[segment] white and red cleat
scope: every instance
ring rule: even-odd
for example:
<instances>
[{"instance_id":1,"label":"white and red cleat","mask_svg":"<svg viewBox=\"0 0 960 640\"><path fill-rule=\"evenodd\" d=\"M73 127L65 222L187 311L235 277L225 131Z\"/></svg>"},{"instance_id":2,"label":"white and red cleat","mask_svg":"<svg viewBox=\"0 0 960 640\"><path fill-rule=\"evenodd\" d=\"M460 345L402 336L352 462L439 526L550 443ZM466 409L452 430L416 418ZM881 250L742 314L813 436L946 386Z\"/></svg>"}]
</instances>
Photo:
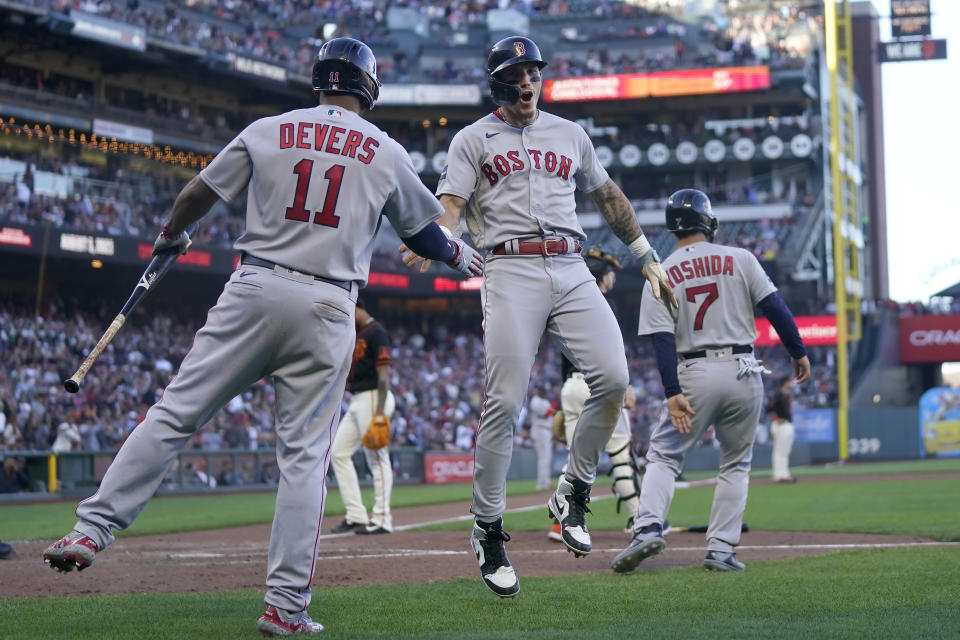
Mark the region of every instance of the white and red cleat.
<instances>
[{"instance_id":1,"label":"white and red cleat","mask_svg":"<svg viewBox=\"0 0 960 640\"><path fill-rule=\"evenodd\" d=\"M43 553L44 562L61 572L69 572L75 568L80 571L88 567L94 562L95 556L99 549L95 541L91 538L77 531L73 531L48 547Z\"/></svg>"},{"instance_id":2,"label":"white and red cleat","mask_svg":"<svg viewBox=\"0 0 960 640\"><path fill-rule=\"evenodd\" d=\"M261 635L270 637L277 636L284 636L302 633L316 633L324 630L324 626L313 621L305 611L293 612L288 612L268 604L262 616L258 619L257 627Z\"/></svg>"}]
</instances>

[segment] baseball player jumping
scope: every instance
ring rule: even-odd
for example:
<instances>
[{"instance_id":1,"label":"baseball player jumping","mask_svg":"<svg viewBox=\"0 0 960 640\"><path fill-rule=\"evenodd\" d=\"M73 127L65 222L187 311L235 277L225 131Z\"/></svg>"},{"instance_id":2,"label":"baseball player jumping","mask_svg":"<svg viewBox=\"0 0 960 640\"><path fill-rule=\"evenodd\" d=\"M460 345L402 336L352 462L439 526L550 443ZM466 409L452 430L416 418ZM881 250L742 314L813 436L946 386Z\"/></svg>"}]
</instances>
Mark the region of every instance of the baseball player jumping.
<instances>
[{"instance_id":1,"label":"baseball player jumping","mask_svg":"<svg viewBox=\"0 0 960 640\"><path fill-rule=\"evenodd\" d=\"M359 300L356 309L357 336L347 387L352 394L348 410L344 415L334 440L332 465L346 513L344 521L331 529L332 533L383 534L392 532L392 519L390 507L393 478L388 442L371 442L368 433L376 429L376 420L386 422L385 437L389 439L389 420L395 409L395 398L389 388L391 362L389 338L384 327L369 314ZM362 501L358 478L352 457L357 448L361 446L373 476L374 502L372 517L368 521L367 512Z\"/></svg>"},{"instance_id":2,"label":"baseball player jumping","mask_svg":"<svg viewBox=\"0 0 960 640\"><path fill-rule=\"evenodd\" d=\"M510 538L503 528L507 473L511 460L514 429L521 411L539 341L545 328L558 339L564 354L582 371L591 390L572 443L567 473L548 503L549 512L560 521L564 545L578 557L592 551L585 519L599 455L619 417L629 376L620 329L579 252L586 237L576 215L575 190L588 193L607 223L638 259L657 299L673 304L673 295L654 250L643 235L630 202L604 170L584 129L576 124L538 109L544 63L537 45L528 38L513 35L494 44L487 61L488 84L498 109L458 132L449 146L447 167L442 171L436 192L446 212L439 222L451 235L458 235L462 215L476 246L487 251L481 295L485 352L485 402L476 437L473 512L476 520L471 539L485 584L500 597L513 597L520 586L503 546ZM408 267L421 261L416 253L403 256Z\"/></svg>"},{"instance_id":3,"label":"baseball player jumping","mask_svg":"<svg viewBox=\"0 0 960 640\"><path fill-rule=\"evenodd\" d=\"M666 227L677 236L676 249L663 263L680 303L675 317L656 302L649 286L643 289L638 334L651 336L667 401L659 423L651 436L638 513L630 546L616 556L611 565L615 572L630 572L644 559L664 550L663 526L686 455L710 424L714 425L720 448L720 469L707 531L707 552L703 564L709 570L742 571L745 565L735 558L747 497L753 443L763 400L762 364L752 356L756 333L753 309L758 306L773 325L792 359L796 382L803 383L810 378L810 364L793 316L755 256L746 250L711 243L718 224L706 194L694 189L683 189L671 195L666 206Z\"/></svg>"},{"instance_id":4,"label":"baseball player jumping","mask_svg":"<svg viewBox=\"0 0 960 640\"><path fill-rule=\"evenodd\" d=\"M219 198L228 201L247 189L246 232L234 243L242 257L173 380L121 448L94 495L78 505L75 529L44 551L43 559L58 571L83 570L114 540L113 530L127 529L155 492L182 447L216 411L259 379L269 375L276 389L276 434L280 479L267 559L266 609L256 624L263 635L318 632L324 628L307 616L326 490L325 476L354 343L354 309L358 288L366 282L377 229L384 215L404 241L421 254L434 256L469 276L481 273L482 257L458 240L448 240L433 221L444 211L420 181L409 157L399 144L360 116L377 102L379 87L374 56L367 45L346 37L325 42L313 65L313 87L321 104L257 120L237 136L180 193L153 250L187 249L191 241L183 230L202 217Z\"/></svg>"}]
</instances>

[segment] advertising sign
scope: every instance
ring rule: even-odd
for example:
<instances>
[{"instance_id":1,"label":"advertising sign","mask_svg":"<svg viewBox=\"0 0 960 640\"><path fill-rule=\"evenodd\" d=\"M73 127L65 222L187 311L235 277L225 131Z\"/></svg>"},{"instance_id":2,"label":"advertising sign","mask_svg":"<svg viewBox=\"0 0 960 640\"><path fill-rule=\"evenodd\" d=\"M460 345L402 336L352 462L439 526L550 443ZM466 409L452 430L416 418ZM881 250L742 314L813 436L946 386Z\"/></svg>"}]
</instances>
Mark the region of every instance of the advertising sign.
<instances>
[{"instance_id":1,"label":"advertising sign","mask_svg":"<svg viewBox=\"0 0 960 640\"><path fill-rule=\"evenodd\" d=\"M960 361L960 314L946 314L944 315L912 316L899 318L899 333L900 361L904 363L937 362Z\"/></svg>"},{"instance_id":2,"label":"advertising sign","mask_svg":"<svg viewBox=\"0 0 960 640\"><path fill-rule=\"evenodd\" d=\"M793 412L793 420L795 431L795 441L805 443L834 443L836 439L836 409L803 409Z\"/></svg>"},{"instance_id":3,"label":"advertising sign","mask_svg":"<svg viewBox=\"0 0 960 640\"><path fill-rule=\"evenodd\" d=\"M765 66L737 67L680 70L646 73L549 79L544 82L543 93L546 102L582 102L608 100L724 93L764 90L770 88L770 70Z\"/></svg>"},{"instance_id":4,"label":"advertising sign","mask_svg":"<svg viewBox=\"0 0 960 640\"><path fill-rule=\"evenodd\" d=\"M801 337L806 345L833 345L837 343L837 328L835 316L799 316L795 318ZM755 318L757 334L756 346L772 346L780 344L780 338L768 320L764 318Z\"/></svg>"},{"instance_id":5,"label":"advertising sign","mask_svg":"<svg viewBox=\"0 0 960 640\"><path fill-rule=\"evenodd\" d=\"M928 456L960 456L960 389L953 389L946 387L935 387L924 393L919 402L919 430L921 451Z\"/></svg>"},{"instance_id":6,"label":"advertising sign","mask_svg":"<svg viewBox=\"0 0 960 640\"><path fill-rule=\"evenodd\" d=\"M436 454L426 453L424 457L425 474L427 484L439 484L469 482L473 481L474 461L473 454Z\"/></svg>"}]
</instances>

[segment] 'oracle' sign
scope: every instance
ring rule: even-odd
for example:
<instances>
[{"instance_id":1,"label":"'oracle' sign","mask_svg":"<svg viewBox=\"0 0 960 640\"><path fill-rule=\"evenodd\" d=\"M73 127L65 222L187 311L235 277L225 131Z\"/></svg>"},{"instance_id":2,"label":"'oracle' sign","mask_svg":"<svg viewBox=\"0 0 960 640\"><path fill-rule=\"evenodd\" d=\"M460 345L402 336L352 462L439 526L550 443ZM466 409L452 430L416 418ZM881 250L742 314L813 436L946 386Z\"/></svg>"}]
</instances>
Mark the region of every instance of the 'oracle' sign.
<instances>
[{"instance_id":1,"label":"'oracle' sign","mask_svg":"<svg viewBox=\"0 0 960 640\"><path fill-rule=\"evenodd\" d=\"M938 315L903 317L899 319L900 362L943 362L960 361L960 314Z\"/></svg>"},{"instance_id":2,"label":"'oracle' sign","mask_svg":"<svg viewBox=\"0 0 960 640\"><path fill-rule=\"evenodd\" d=\"M428 454L424 454L424 461L426 480L427 484L437 484L467 482L473 481L474 461L473 454Z\"/></svg>"}]
</instances>

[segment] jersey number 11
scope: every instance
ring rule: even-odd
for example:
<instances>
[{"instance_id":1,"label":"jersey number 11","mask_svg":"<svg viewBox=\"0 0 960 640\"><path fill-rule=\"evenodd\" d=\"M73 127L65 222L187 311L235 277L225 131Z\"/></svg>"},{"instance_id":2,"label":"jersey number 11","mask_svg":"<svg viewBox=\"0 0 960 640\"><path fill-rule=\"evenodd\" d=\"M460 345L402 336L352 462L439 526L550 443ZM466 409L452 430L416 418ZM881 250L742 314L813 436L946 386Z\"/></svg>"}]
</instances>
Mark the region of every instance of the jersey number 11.
<instances>
[{"instance_id":1,"label":"jersey number 11","mask_svg":"<svg viewBox=\"0 0 960 640\"><path fill-rule=\"evenodd\" d=\"M336 228L339 224L340 218L334 212L338 199L344 171L344 165L332 165L323 175L329 182L322 209L314 213L313 223ZM297 184L292 206L287 208L285 218L303 222L309 222L311 212L305 208L314 161L309 159L302 159L294 166L293 171L297 176Z\"/></svg>"}]
</instances>

